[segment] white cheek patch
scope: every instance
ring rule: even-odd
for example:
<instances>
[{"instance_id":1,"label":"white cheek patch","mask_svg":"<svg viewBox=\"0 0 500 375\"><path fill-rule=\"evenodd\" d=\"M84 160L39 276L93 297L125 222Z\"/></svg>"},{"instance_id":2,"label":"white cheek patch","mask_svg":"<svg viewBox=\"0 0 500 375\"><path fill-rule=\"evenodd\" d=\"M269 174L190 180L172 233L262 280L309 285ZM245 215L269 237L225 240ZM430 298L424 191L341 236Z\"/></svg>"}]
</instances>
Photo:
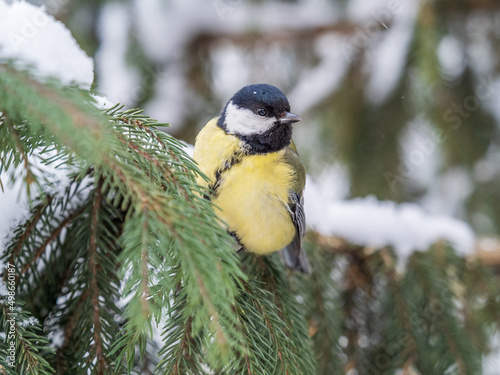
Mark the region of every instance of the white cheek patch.
<instances>
[{"instance_id":1,"label":"white cheek patch","mask_svg":"<svg viewBox=\"0 0 500 375\"><path fill-rule=\"evenodd\" d=\"M266 117L260 116L252 112L251 110L239 107L231 102L229 102L226 109L226 119L225 123L228 134L238 134L245 135L260 134L271 128L276 120L274 117Z\"/></svg>"}]
</instances>

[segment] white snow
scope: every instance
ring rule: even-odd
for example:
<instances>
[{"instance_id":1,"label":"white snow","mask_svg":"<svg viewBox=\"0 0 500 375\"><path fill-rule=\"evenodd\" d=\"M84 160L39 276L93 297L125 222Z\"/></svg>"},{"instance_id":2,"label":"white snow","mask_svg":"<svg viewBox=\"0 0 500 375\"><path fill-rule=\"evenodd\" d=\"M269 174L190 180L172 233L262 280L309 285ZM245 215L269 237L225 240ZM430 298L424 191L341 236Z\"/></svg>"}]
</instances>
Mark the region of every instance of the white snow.
<instances>
[{"instance_id":1,"label":"white snow","mask_svg":"<svg viewBox=\"0 0 500 375\"><path fill-rule=\"evenodd\" d=\"M93 94L90 95L95 99L95 106L100 109L103 110L108 109L114 106L115 104L112 102L106 97L101 96Z\"/></svg>"},{"instance_id":2,"label":"white snow","mask_svg":"<svg viewBox=\"0 0 500 375\"><path fill-rule=\"evenodd\" d=\"M24 320L20 322L20 325L24 327L29 326L38 325L39 323L38 319L34 318L36 317L30 316L28 320Z\"/></svg>"},{"instance_id":3,"label":"white snow","mask_svg":"<svg viewBox=\"0 0 500 375\"><path fill-rule=\"evenodd\" d=\"M11 235L14 228L21 223L29 219L30 215L30 207L28 194L23 178L25 173L24 164L21 164L15 169L10 168L0 174L0 179L2 182L4 190L0 192L0 225L0 255L3 251ZM44 185L44 191L56 197L61 196L69 184L68 169L63 166L57 169L52 165L47 166L42 163L43 159L48 159L55 154L52 152L47 152L42 155L38 155L41 149L35 150L34 154L28 157L30 167L33 173L40 182L46 181L52 183ZM37 194L34 184L29 188L36 191L31 192L33 199ZM16 181L12 183L12 176L16 176Z\"/></svg>"},{"instance_id":4,"label":"white snow","mask_svg":"<svg viewBox=\"0 0 500 375\"><path fill-rule=\"evenodd\" d=\"M438 46L437 53L442 73L444 77L451 80L461 76L467 64L463 43L455 37L450 35L445 35L442 39Z\"/></svg>"},{"instance_id":5,"label":"white snow","mask_svg":"<svg viewBox=\"0 0 500 375\"><path fill-rule=\"evenodd\" d=\"M496 24L492 23L489 15L485 12L472 12L467 18L465 24L465 32L469 41L466 52L467 57L469 61L468 65L477 76L489 76L495 72L495 61L498 61L495 57L496 53L494 47L490 42L489 39L484 37L486 35L497 32L498 28Z\"/></svg>"},{"instance_id":6,"label":"white snow","mask_svg":"<svg viewBox=\"0 0 500 375\"><path fill-rule=\"evenodd\" d=\"M28 199L24 189L23 188L23 182L20 178L15 184L6 187L7 173L0 174L0 179L4 187L4 191L0 191L0 212L3 212L0 216L0 254L2 254L12 230L21 223L29 219L29 208Z\"/></svg>"},{"instance_id":7,"label":"white snow","mask_svg":"<svg viewBox=\"0 0 500 375\"><path fill-rule=\"evenodd\" d=\"M55 77L65 84L75 84L84 89L89 89L93 81L93 61L80 48L69 31L62 23L46 13L43 7L38 7L25 2L14 2L10 5L0 0L0 59L16 59L21 66L34 66L37 76L41 78Z\"/></svg>"},{"instance_id":8,"label":"white snow","mask_svg":"<svg viewBox=\"0 0 500 375\"><path fill-rule=\"evenodd\" d=\"M48 334L48 338L50 339L51 343L50 345L54 348L60 348L63 344L65 339L65 335L64 331L60 326L56 326L54 330L54 327Z\"/></svg>"},{"instance_id":9,"label":"white snow","mask_svg":"<svg viewBox=\"0 0 500 375\"><path fill-rule=\"evenodd\" d=\"M154 79L151 83L151 89L157 85L156 95L145 105L145 113L163 123L167 122L171 125L170 130L175 131L182 124L182 120L188 115L190 110L189 104L189 96L196 97L197 94L188 89L182 65L176 62L169 70L167 74L160 70ZM153 80L153 74L148 79Z\"/></svg>"},{"instance_id":10,"label":"white snow","mask_svg":"<svg viewBox=\"0 0 500 375\"><path fill-rule=\"evenodd\" d=\"M448 216L432 215L424 211L422 207L413 203L398 204L391 201L380 201L373 197L359 198L343 201L329 198L332 186L308 178L305 193L305 208L308 227L328 236L336 236L356 244L378 248L392 246L402 260L406 259L413 251L426 249L441 240L445 240L452 244L459 253L465 255L469 254L474 250L475 236L469 225L464 222Z\"/></svg>"},{"instance_id":11,"label":"white snow","mask_svg":"<svg viewBox=\"0 0 500 375\"><path fill-rule=\"evenodd\" d=\"M372 21L390 23L393 16L401 8L402 0L372 0L368 1L364 0L352 0L347 3L347 17L360 23L364 23Z\"/></svg>"},{"instance_id":12,"label":"white snow","mask_svg":"<svg viewBox=\"0 0 500 375\"><path fill-rule=\"evenodd\" d=\"M461 167L455 167L441 174L439 180L435 181L421 201L421 204L433 213L439 213L452 216L460 216L466 213L464 211L465 203L474 190L474 182L471 178L469 171L465 168Z\"/></svg>"},{"instance_id":13,"label":"white snow","mask_svg":"<svg viewBox=\"0 0 500 375\"><path fill-rule=\"evenodd\" d=\"M440 170L442 157L441 154L442 145L444 138L424 117L418 117L407 124L400 137L399 145L400 151L400 166L398 169L399 176L410 191L429 189L436 181Z\"/></svg>"},{"instance_id":14,"label":"white snow","mask_svg":"<svg viewBox=\"0 0 500 375\"><path fill-rule=\"evenodd\" d=\"M214 47L211 53L211 58L213 66L212 71L213 90L221 101L226 101L239 89L249 83L250 79L246 57L247 57L243 50L236 47L230 43L222 43L219 45Z\"/></svg>"}]
</instances>

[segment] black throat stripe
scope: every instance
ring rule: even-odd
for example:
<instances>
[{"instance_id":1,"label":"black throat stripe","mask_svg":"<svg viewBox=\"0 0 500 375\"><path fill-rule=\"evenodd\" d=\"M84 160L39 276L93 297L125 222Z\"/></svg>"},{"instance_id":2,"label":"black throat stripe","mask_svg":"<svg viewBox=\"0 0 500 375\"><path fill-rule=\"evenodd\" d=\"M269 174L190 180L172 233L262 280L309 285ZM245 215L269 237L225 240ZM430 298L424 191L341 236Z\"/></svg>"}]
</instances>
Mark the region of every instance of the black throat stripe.
<instances>
[{"instance_id":1,"label":"black throat stripe","mask_svg":"<svg viewBox=\"0 0 500 375\"><path fill-rule=\"evenodd\" d=\"M237 151L232 155L230 159L226 160L215 172L214 177L214 181L208 186L212 193L211 198L217 197L218 193L218 189L222 181L224 175L235 165L241 162L244 155L242 152Z\"/></svg>"},{"instance_id":2,"label":"black throat stripe","mask_svg":"<svg viewBox=\"0 0 500 375\"><path fill-rule=\"evenodd\" d=\"M234 134L243 141L247 154L264 154L281 150L290 145L292 138L292 124L283 124L277 121L271 128L260 134L252 134L250 135Z\"/></svg>"}]
</instances>

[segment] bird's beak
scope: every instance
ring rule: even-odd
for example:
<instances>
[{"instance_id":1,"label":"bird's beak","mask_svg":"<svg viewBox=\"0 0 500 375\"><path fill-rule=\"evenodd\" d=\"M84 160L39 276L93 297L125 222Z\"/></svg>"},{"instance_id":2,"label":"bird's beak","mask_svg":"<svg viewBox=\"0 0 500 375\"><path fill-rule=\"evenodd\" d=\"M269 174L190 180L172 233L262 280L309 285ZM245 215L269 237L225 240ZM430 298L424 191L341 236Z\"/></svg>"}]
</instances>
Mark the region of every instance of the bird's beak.
<instances>
[{"instance_id":1,"label":"bird's beak","mask_svg":"<svg viewBox=\"0 0 500 375\"><path fill-rule=\"evenodd\" d=\"M301 119L298 115L297 115L290 112L285 112L284 116L282 116L281 121L281 123L286 124L294 123L302 120Z\"/></svg>"}]
</instances>

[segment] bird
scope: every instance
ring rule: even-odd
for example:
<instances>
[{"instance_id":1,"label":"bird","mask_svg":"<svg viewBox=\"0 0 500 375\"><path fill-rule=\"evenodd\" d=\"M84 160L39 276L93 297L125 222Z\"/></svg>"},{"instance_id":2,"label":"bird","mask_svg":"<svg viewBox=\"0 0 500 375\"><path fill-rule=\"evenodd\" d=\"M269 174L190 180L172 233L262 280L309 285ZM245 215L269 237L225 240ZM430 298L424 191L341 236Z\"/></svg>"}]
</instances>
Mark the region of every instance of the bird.
<instances>
[{"instance_id":1,"label":"bird","mask_svg":"<svg viewBox=\"0 0 500 375\"><path fill-rule=\"evenodd\" d=\"M299 116L291 112L289 102L284 93L276 87L268 84L250 84L237 91L223 108L219 116L212 119L205 125L196 137L193 156L203 174L208 177L208 181L199 176L198 183L207 188L210 193L207 197L213 202L217 216L227 225L227 231L236 241L240 251L244 250L259 255L267 255L279 251L283 263L288 267L306 274L310 274L310 266L302 244L306 226L304 207L305 168L292 139L292 125L301 120Z\"/></svg>"}]
</instances>

